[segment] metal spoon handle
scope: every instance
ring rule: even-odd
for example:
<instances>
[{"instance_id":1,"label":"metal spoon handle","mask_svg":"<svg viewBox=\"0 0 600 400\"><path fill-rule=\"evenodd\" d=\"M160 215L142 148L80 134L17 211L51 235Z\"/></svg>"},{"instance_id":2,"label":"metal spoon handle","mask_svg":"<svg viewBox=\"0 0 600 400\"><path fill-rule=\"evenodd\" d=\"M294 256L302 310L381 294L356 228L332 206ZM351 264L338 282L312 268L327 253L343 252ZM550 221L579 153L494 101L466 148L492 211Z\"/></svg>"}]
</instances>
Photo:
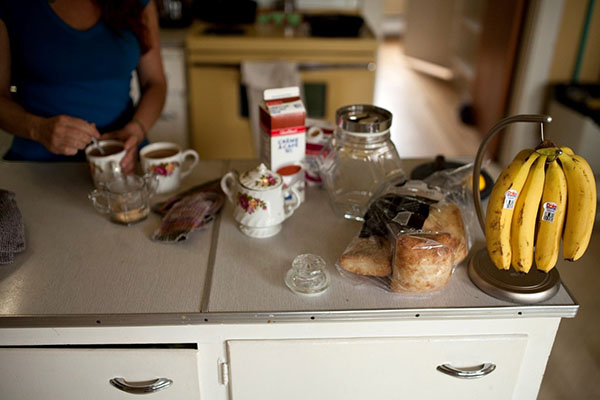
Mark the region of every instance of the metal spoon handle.
<instances>
[{"instance_id":1,"label":"metal spoon handle","mask_svg":"<svg viewBox=\"0 0 600 400\"><path fill-rule=\"evenodd\" d=\"M99 151L101 155L104 155L105 153L104 149L99 144L98 140L96 138L92 138L92 141L93 143Z\"/></svg>"}]
</instances>

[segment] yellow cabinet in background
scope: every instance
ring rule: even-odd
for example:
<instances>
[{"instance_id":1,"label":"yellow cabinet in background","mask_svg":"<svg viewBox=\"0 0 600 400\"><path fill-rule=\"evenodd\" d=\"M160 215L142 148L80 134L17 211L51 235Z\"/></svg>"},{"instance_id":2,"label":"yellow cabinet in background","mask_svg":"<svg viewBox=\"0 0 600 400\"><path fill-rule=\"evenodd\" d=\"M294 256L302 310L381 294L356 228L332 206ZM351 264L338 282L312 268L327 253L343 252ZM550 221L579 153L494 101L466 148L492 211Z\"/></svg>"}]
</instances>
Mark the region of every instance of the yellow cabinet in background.
<instances>
[{"instance_id":1,"label":"yellow cabinet in background","mask_svg":"<svg viewBox=\"0 0 600 400\"><path fill-rule=\"evenodd\" d=\"M355 38L318 38L302 35L288 37L277 31L261 31L253 26L247 26L240 35L203 35L205 25L197 24L191 28L186 40L187 65L189 89L190 139L192 146L202 158L232 159L255 158L252 136L244 87L241 83L240 65L245 61L291 61L297 63L303 83L307 92L307 102L308 116L334 121L337 108L348 104L373 103L377 41L368 29L363 30L360 36ZM308 87L315 89L308 95Z\"/></svg>"}]
</instances>

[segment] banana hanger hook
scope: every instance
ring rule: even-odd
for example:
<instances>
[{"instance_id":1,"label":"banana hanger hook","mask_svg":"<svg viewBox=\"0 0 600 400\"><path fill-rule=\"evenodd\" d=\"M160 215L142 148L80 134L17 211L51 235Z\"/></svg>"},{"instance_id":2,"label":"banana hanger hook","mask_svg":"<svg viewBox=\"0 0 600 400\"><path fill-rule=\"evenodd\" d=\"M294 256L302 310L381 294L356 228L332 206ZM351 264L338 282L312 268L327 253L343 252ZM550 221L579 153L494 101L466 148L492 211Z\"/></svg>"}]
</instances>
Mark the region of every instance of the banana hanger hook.
<instances>
[{"instance_id":1,"label":"banana hanger hook","mask_svg":"<svg viewBox=\"0 0 600 400\"><path fill-rule=\"evenodd\" d=\"M549 123L553 120L550 116L539 114L520 114L502 119L491 128L483 139L478 150L473 167L473 185L472 189L475 207L479 223L483 232L485 229L485 221L481 204L481 198L479 190L479 179L475 179L475 177L479 177L481 173L481 164L483 160L483 157L492 138L501 130L508 125L517 122L523 122L538 123L542 126L540 134L543 142L543 123Z\"/></svg>"}]
</instances>

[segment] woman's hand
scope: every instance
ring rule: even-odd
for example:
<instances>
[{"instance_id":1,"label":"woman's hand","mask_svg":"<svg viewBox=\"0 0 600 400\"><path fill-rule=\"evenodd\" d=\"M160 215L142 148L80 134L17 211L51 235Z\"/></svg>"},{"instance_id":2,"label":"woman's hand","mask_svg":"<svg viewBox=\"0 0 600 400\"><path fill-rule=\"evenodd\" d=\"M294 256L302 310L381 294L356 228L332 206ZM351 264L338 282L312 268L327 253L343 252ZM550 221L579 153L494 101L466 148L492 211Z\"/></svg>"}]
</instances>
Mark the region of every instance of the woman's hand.
<instances>
[{"instance_id":1,"label":"woman's hand","mask_svg":"<svg viewBox=\"0 0 600 400\"><path fill-rule=\"evenodd\" d=\"M133 174L137 158L137 149L139 145L143 140L145 136L144 130L137 121L131 121L121 129L101 135L101 139L113 139L123 141L126 154L120 163L122 172L126 174Z\"/></svg>"},{"instance_id":2,"label":"woman's hand","mask_svg":"<svg viewBox=\"0 0 600 400\"><path fill-rule=\"evenodd\" d=\"M32 134L32 138L42 144L50 151L57 154L74 155L80 150L84 149L92 140L92 138L98 138L101 136L93 123L89 123L81 119L65 115L59 115L51 118L40 118L34 133Z\"/></svg>"}]
</instances>

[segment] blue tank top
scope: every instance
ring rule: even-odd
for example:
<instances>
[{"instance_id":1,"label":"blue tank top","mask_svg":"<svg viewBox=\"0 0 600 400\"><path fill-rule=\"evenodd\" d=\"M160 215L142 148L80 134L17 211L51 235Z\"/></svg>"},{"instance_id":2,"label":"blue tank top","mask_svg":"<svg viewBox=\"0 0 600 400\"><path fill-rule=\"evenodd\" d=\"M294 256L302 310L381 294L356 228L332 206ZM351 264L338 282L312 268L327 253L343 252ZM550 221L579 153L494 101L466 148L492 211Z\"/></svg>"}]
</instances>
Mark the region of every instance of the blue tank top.
<instances>
[{"instance_id":1,"label":"blue tank top","mask_svg":"<svg viewBox=\"0 0 600 400\"><path fill-rule=\"evenodd\" d=\"M11 85L17 87L13 97L26 111L44 117L51 117L62 114L73 116L95 123L100 133L120 128L129 121L133 113L133 105L129 94L132 72L137 66L140 56L140 45L132 31L113 33L102 20L86 31L74 29L62 20L49 5L47 0L28 0L10 1L0 0L0 17L7 27L11 49ZM79 152L77 156L64 156L53 154L39 143L25 138L15 137L11 148L4 158L37 161L85 160L83 152ZM140 0L145 7L150 0Z\"/></svg>"}]
</instances>

